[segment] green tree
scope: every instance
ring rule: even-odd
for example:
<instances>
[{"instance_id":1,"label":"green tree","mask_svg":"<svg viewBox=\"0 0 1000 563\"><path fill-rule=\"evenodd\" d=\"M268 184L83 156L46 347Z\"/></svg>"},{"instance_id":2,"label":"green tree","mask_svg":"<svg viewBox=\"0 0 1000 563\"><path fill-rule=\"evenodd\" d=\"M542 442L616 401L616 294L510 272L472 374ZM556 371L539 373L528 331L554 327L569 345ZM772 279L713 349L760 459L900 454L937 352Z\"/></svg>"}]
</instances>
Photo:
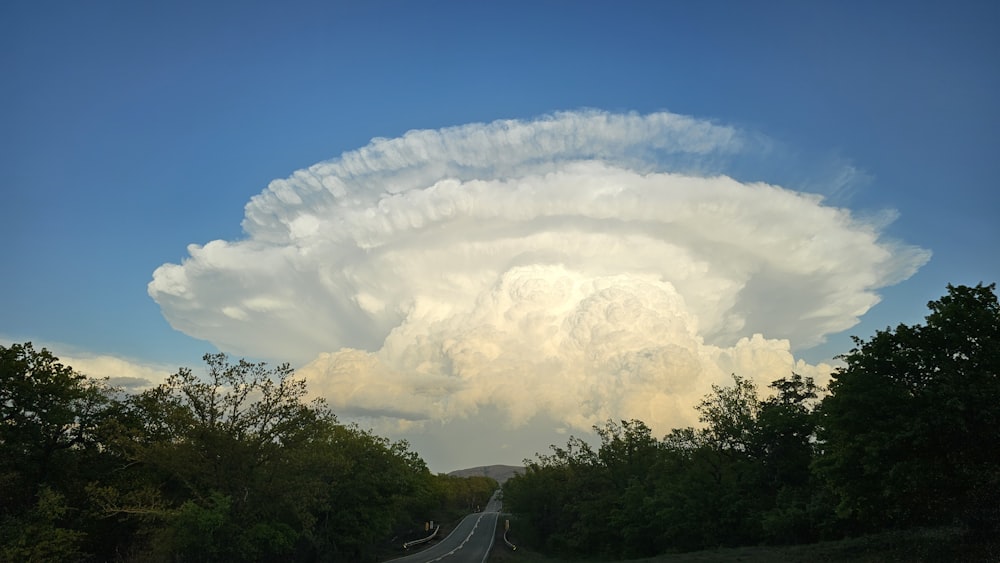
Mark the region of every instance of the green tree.
<instances>
[{"instance_id":1,"label":"green tree","mask_svg":"<svg viewBox=\"0 0 1000 563\"><path fill-rule=\"evenodd\" d=\"M975 529L996 531L998 524L997 507L1000 503L1000 465L996 461L996 444L1000 443L1000 328L1000 313L994 284L977 286L948 286L948 295L929 303L925 324L883 330L867 341L855 338L856 348L842 357L846 364L834 374L829 396L821 404L820 435L823 453L815 465L836 498L838 515L847 522L864 529L941 522L959 517Z\"/></svg>"},{"instance_id":2,"label":"green tree","mask_svg":"<svg viewBox=\"0 0 1000 563\"><path fill-rule=\"evenodd\" d=\"M104 382L88 378L62 363L47 349L35 350L31 342L0 347L0 544L19 551L5 553L9 559L72 559L86 551L87 530L92 530L97 524L87 518L86 487L89 480L98 479L106 472L106 456L101 439L101 428L109 418L112 391Z\"/></svg>"},{"instance_id":3,"label":"green tree","mask_svg":"<svg viewBox=\"0 0 1000 563\"><path fill-rule=\"evenodd\" d=\"M704 442L722 451L742 455L759 455L757 435L759 417L761 406L756 386L752 380L733 374L733 386L712 386L712 392L705 397L696 408L699 413L699 421L705 424L702 431Z\"/></svg>"},{"instance_id":4,"label":"green tree","mask_svg":"<svg viewBox=\"0 0 1000 563\"><path fill-rule=\"evenodd\" d=\"M509 479L504 485L504 501L517 516L520 522L518 529L525 531L527 541L550 552L566 555L585 553L593 546L608 541L606 519L601 517L611 491L609 481L596 452L582 439L571 437L565 448L552 446L552 455L537 455L537 460L525 460L526 471Z\"/></svg>"},{"instance_id":5,"label":"green tree","mask_svg":"<svg viewBox=\"0 0 1000 563\"><path fill-rule=\"evenodd\" d=\"M527 472L508 481L504 488L505 500L533 535L526 538L551 552L567 556L598 555L609 558L650 556L671 549L689 550L722 545L736 546L769 541L782 542L805 541L813 536L809 469L812 459L815 425L811 408L819 390L811 380L795 374L772 383L775 395L761 402L753 381L734 375L731 386L714 386L697 407L703 427L675 429L659 442L643 422L634 420L594 427L602 443L596 451L579 439L571 439L566 448L553 447L554 454L526 462Z\"/></svg>"},{"instance_id":6,"label":"green tree","mask_svg":"<svg viewBox=\"0 0 1000 563\"><path fill-rule=\"evenodd\" d=\"M761 542L803 542L813 538L812 487L810 476L815 426L812 407L819 390L811 379L794 374L770 384L776 394L764 400L759 399L755 383L735 374L731 386L715 386L697 407L703 427L672 430L664 439L653 497L646 497L644 506L653 505L655 528L660 531L659 550L669 548L694 549L720 545L743 545Z\"/></svg>"},{"instance_id":7,"label":"green tree","mask_svg":"<svg viewBox=\"0 0 1000 563\"><path fill-rule=\"evenodd\" d=\"M760 488L763 454L759 425L761 405L756 386L752 381L734 374L732 386L713 385L712 390L696 407L702 427L675 430L664 439L667 465L658 486L658 510L663 526L663 544L692 549L722 545L741 545L758 542L761 537L761 514L767 505L768 492Z\"/></svg>"},{"instance_id":8,"label":"green tree","mask_svg":"<svg viewBox=\"0 0 1000 563\"><path fill-rule=\"evenodd\" d=\"M63 364L47 349L36 351L30 343L0 347L0 447L3 453L0 459L0 512L17 511L33 504L43 484L61 479L60 471L66 466L66 457L74 455L75 451L96 443L95 430L104 418L106 408L110 401L108 388L98 381L92 380Z\"/></svg>"},{"instance_id":9,"label":"green tree","mask_svg":"<svg viewBox=\"0 0 1000 563\"><path fill-rule=\"evenodd\" d=\"M322 402L305 403L305 381L295 378L287 364L271 368L264 363L230 362L224 354L206 354L207 376L204 380L185 367L169 377L166 382L127 401L127 421L118 444L131 472L121 474L121 482L94 493L103 501L107 514L132 519L137 517L155 520L152 548L163 554L197 553L199 558L211 560L258 559L290 554L298 541L313 523L320 486L311 472L316 464L310 451L317 444L326 444L337 426L335 417Z\"/></svg>"},{"instance_id":10,"label":"green tree","mask_svg":"<svg viewBox=\"0 0 1000 563\"><path fill-rule=\"evenodd\" d=\"M663 439L664 457L662 467L658 470L654 496L656 523L659 533L658 543L661 551L665 549L693 550L722 545L740 544L745 508L739 497L744 466L738 459L707 442L703 431L692 428L674 430Z\"/></svg>"},{"instance_id":11,"label":"green tree","mask_svg":"<svg viewBox=\"0 0 1000 563\"><path fill-rule=\"evenodd\" d=\"M252 560L365 560L373 558L375 543L399 524L413 519L409 511L419 508L430 476L426 466L405 442L393 442L353 425L341 425L322 400L306 402L307 389L286 364L272 368L263 363L231 362L222 354L208 354L205 378L184 367L161 385L125 400L115 419L118 425L109 435L108 446L121 460L113 481L89 488L92 497L103 509L103 516L133 528L131 552L144 559L191 559L209 561Z\"/></svg>"},{"instance_id":12,"label":"green tree","mask_svg":"<svg viewBox=\"0 0 1000 563\"><path fill-rule=\"evenodd\" d=\"M657 552L655 544L657 523L651 512L652 506L647 500L654 496L654 477L661 455L659 443L652 435L651 429L640 420L624 420L619 423L608 421L603 428L594 427L602 441L597 454L610 485L604 488L607 494L592 516L602 522L603 535L610 536L602 540L606 545L610 555L629 558L652 555Z\"/></svg>"},{"instance_id":13,"label":"green tree","mask_svg":"<svg viewBox=\"0 0 1000 563\"><path fill-rule=\"evenodd\" d=\"M85 538L83 532L64 525L69 508L66 504L64 497L44 485L39 491L37 502L24 513L16 516L8 515L0 520L0 561L13 561L39 562L48 561L74 561L84 559L84 554L81 548Z\"/></svg>"},{"instance_id":14,"label":"green tree","mask_svg":"<svg viewBox=\"0 0 1000 563\"><path fill-rule=\"evenodd\" d=\"M315 523L310 532L311 549L315 555L351 561L367 560L375 555L373 549L377 542L395 528L412 524L414 520L423 516L410 511L423 508L421 504L413 505L411 501L423 493L429 473L423 461L410 450L407 442L393 442L353 425L334 425L328 427L324 436L310 443L308 450L300 452L307 461L304 472L314 480L310 496Z\"/></svg>"},{"instance_id":15,"label":"green tree","mask_svg":"<svg viewBox=\"0 0 1000 563\"><path fill-rule=\"evenodd\" d=\"M792 373L791 378L781 378L768 385L777 393L762 402L758 417L758 447L762 456L759 489L768 496L762 522L765 539L775 543L802 543L817 539L817 523L824 518L816 512L823 510L816 505L818 489L810 469L815 455L816 429L815 403L821 390L811 378Z\"/></svg>"}]
</instances>

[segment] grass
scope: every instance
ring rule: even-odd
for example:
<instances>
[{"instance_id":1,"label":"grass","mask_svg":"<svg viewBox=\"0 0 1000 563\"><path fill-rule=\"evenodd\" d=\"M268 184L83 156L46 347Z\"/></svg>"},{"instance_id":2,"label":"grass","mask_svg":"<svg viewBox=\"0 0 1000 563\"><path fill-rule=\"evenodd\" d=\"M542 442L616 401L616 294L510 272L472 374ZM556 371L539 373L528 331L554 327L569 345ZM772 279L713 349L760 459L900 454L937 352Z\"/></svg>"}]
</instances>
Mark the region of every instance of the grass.
<instances>
[{"instance_id":1,"label":"grass","mask_svg":"<svg viewBox=\"0 0 1000 563\"><path fill-rule=\"evenodd\" d=\"M969 542L959 528L941 527L874 534L867 536L795 546L755 546L735 548L726 548L684 553L669 554L648 558L629 560L629 563L774 563L880 563L885 562L908 563L964 562L973 563L1000 563L1000 542ZM503 543L503 532L501 524L493 551L489 559L490 563L558 563L572 560L552 558L519 545L514 552Z\"/></svg>"}]
</instances>

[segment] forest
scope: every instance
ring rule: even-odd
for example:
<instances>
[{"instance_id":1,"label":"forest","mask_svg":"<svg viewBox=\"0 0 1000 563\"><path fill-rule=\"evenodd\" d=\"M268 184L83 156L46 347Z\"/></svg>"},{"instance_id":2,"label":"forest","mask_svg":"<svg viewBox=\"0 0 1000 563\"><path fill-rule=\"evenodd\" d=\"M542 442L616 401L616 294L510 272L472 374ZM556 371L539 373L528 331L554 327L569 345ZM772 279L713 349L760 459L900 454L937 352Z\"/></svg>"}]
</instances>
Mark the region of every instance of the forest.
<instances>
[{"instance_id":1,"label":"forest","mask_svg":"<svg viewBox=\"0 0 1000 563\"><path fill-rule=\"evenodd\" d=\"M948 294L930 304L924 324L884 329L866 341L857 337L825 390L811 379L793 373L770 384L764 398L751 380L735 374L730 385L716 386L696 407L701 426L675 429L659 440L641 420L611 421L596 429L601 441L596 448L578 438L526 462L526 472L507 481L503 490L506 509L514 513L521 541L553 556L574 559L617 560L728 546L806 543L884 531L934 526L957 526L967 541L993 545L1000 532L1000 312L994 285L948 286Z\"/></svg>"},{"instance_id":2,"label":"forest","mask_svg":"<svg viewBox=\"0 0 1000 563\"><path fill-rule=\"evenodd\" d=\"M949 287L945 296L929 303L925 324L884 329L845 354L827 389L794 372L758 390L751 379L734 373L731 385L717 386L696 407L701 425L673 430L660 439L641 420L610 421L598 428L599 446L577 439L526 462L525 474L509 479L502 490L505 504L524 543L550 555L570 559L618 560L723 546L805 543L880 531L938 525L959 526L972 542L1000 536L1000 313L994 284ZM0 561L371 561L390 540L423 532L424 522L453 520L485 503L498 484L485 477L459 478L433 474L406 442L394 442L351 424L341 423L322 400L306 401L307 388L289 367L231 360L223 354L206 354L206 377L184 367L157 386L132 395L64 365L50 351L25 343L0 349Z\"/></svg>"},{"instance_id":3,"label":"forest","mask_svg":"<svg viewBox=\"0 0 1000 563\"><path fill-rule=\"evenodd\" d=\"M270 368L263 363L232 362L223 354L206 355L208 378L196 377L190 369L181 369L158 387L130 395L63 365L48 351L25 342L0 349L0 561L373 561L390 540L397 549L404 540L424 536L424 522L452 520L489 500L498 483L485 477L460 478L431 474L422 459L404 442L393 442L353 425L341 424L322 401L305 402L306 386L287 365Z\"/></svg>"}]
</instances>

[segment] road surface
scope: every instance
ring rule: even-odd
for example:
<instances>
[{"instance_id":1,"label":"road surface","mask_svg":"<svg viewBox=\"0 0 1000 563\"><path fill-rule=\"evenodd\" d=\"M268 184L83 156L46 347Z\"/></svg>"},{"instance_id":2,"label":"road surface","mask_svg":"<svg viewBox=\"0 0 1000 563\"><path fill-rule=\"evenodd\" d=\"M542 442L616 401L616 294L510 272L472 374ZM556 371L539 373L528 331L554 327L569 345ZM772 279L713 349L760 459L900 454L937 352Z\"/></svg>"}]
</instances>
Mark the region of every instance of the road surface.
<instances>
[{"instance_id":1,"label":"road surface","mask_svg":"<svg viewBox=\"0 0 1000 563\"><path fill-rule=\"evenodd\" d=\"M467 515L447 537L413 555L391 560L392 563L429 563L433 562L450 563L484 563L488 557L493 541L501 504L495 493L482 512ZM418 549L423 546L416 546L411 549Z\"/></svg>"}]
</instances>

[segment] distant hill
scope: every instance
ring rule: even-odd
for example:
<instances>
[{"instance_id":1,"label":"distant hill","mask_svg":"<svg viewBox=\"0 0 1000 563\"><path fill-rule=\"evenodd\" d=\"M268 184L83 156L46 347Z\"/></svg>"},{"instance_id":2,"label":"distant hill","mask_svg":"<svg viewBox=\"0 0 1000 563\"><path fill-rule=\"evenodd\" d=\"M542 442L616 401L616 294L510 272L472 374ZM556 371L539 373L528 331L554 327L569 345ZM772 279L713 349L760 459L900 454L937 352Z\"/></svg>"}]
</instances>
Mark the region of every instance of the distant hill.
<instances>
[{"instance_id":1,"label":"distant hill","mask_svg":"<svg viewBox=\"0 0 1000 563\"><path fill-rule=\"evenodd\" d=\"M490 465L452 471L447 475L459 477L484 476L495 479L498 483L502 484L508 479L516 474L523 474L526 468L520 466L498 465Z\"/></svg>"}]
</instances>

